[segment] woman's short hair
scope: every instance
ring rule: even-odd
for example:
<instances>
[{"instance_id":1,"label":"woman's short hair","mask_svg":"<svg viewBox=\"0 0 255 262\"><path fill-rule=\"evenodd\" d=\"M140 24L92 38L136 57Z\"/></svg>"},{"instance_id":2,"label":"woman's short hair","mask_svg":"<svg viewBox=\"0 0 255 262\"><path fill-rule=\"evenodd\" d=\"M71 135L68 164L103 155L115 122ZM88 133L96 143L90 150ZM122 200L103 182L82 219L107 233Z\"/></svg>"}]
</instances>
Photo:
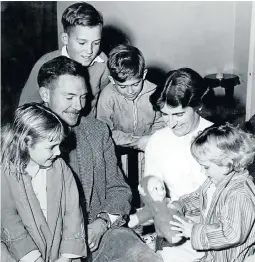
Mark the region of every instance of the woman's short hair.
<instances>
[{"instance_id":1,"label":"woman's short hair","mask_svg":"<svg viewBox=\"0 0 255 262\"><path fill-rule=\"evenodd\" d=\"M249 164L253 162L255 154L255 135L245 132L238 127L235 127L227 123L227 124L219 126L214 125L206 129L197 136L194 140L191 145L191 153L196 159L207 160L211 161L220 166L225 166L229 164L229 160L231 160L233 164L232 168L236 171L240 171L247 168Z\"/></svg>"},{"instance_id":2,"label":"woman's short hair","mask_svg":"<svg viewBox=\"0 0 255 262\"><path fill-rule=\"evenodd\" d=\"M203 79L197 72L189 68L179 68L181 69L174 70L167 73L165 81L162 88L157 88L155 92L151 95L150 100L154 108L154 110L159 111L166 105L171 107L175 107L182 106L182 108L191 107L195 109L200 107L204 96L207 92L207 88Z\"/></svg>"}]
</instances>

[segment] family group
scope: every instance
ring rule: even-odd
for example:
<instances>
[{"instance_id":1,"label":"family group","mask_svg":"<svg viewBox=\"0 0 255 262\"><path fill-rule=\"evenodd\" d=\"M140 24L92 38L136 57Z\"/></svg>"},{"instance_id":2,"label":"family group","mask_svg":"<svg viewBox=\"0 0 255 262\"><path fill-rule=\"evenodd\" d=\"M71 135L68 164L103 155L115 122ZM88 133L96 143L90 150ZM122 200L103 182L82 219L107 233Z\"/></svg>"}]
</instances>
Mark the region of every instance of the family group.
<instances>
[{"instance_id":1,"label":"family group","mask_svg":"<svg viewBox=\"0 0 255 262\"><path fill-rule=\"evenodd\" d=\"M91 5L85 2L71 4L63 13L61 22L64 30L61 36L63 47L40 58L34 66L22 91L18 106L10 122L2 127L1 146L1 262L68 262L72 261L113 262L238 262L255 261L255 188L251 169L255 154L255 126L252 120L238 127L230 124L216 125L201 116L209 90L200 74L190 68L181 68L168 72L164 78L163 85L159 86L147 80L147 69L143 53L135 46L124 44L115 46L110 52L108 58L100 49L103 24L103 15ZM128 156L122 155L121 162L117 161L117 148L129 148L138 152L139 178L139 191L142 197L149 198L148 204L144 199L137 211L132 205L133 190L127 182L127 177L133 176L125 167ZM145 243L135 228L149 219L152 225L155 220L156 242L161 244L153 248ZM168 232L175 235L172 242L166 237ZM170 219L165 211L175 214Z\"/></svg>"}]
</instances>

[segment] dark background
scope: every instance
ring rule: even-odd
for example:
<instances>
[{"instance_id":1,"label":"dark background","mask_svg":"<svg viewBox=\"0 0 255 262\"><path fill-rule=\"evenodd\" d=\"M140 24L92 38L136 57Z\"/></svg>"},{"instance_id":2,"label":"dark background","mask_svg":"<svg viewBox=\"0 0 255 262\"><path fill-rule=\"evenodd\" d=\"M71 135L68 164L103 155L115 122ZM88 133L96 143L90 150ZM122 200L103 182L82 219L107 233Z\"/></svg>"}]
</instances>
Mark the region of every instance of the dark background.
<instances>
[{"instance_id":1,"label":"dark background","mask_svg":"<svg viewBox=\"0 0 255 262\"><path fill-rule=\"evenodd\" d=\"M1 2L1 114L2 125L9 120L14 110L16 109L20 94L23 87L35 62L45 53L58 49L57 15L57 2L36 1L30 2L6 1L8 2Z\"/></svg>"}]
</instances>

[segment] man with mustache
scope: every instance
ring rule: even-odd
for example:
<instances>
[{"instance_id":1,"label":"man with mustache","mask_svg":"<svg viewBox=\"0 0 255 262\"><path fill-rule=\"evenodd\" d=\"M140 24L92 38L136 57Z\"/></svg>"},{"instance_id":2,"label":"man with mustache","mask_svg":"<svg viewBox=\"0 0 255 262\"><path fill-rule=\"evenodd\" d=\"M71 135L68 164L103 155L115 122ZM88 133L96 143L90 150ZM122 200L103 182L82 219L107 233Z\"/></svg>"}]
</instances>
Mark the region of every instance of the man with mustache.
<instances>
[{"instance_id":1,"label":"man with mustache","mask_svg":"<svg viewBox=\"0 0 255 262\"><path fill-rule=\"evenodd\" d=\"M87 240L93 262L128 262L157 262L162 261L157 254L141 241L133 231L123 226L126 222L126 218L130 211L131 191L118 167L113 142L109 135L109 131L107 125L91 116L81 116L81 111L86 103L86 98L88 93L85 80L83 77L83 69L80 64L64 56L60 56L44 64L39 71L38 77L39 91L44 104L56 113L69 127L72 131L73 136L69 138L68 143L72 148L68 155L68 163L77 179L78 186L80 190L80 201L81 205L87 225Z\"/></svg>"}]
</instances>

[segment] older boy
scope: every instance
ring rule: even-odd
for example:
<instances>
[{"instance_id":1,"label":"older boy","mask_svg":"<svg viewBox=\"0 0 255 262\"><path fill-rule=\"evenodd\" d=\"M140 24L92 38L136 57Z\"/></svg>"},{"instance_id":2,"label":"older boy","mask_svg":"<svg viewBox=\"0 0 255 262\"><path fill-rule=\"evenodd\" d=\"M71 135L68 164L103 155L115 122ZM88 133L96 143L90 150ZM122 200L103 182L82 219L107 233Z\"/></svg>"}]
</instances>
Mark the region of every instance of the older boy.
<instances>
[{"instance_id":1,"label":"older boy","mask_svg":"<svg viewBox=\"0 0 255 262\"><path fill-rule=\"evenodd\" d=\"M44 63L49 61L58 56L66 56L78 62L87 68L89 76L89 83L87 84L91 102L88 106L88 110L93 112L95 114L96 105L99 93L108 83L108 78L109 72L107 66L107 56L102 52L100 52L100 46L103 23L103 16L91 5L84 2L76 3L68 7L64 12L62 16L62 23L64 31L61 39L64 45L62 49L46 54L38 60L33 68L27 81L22 91L19 103L20 106L25 103L34 101L37 102L41 102L37 80L39 70ZM86 71L84 68L84 75Z\"/></svg>"}]
</instances>

